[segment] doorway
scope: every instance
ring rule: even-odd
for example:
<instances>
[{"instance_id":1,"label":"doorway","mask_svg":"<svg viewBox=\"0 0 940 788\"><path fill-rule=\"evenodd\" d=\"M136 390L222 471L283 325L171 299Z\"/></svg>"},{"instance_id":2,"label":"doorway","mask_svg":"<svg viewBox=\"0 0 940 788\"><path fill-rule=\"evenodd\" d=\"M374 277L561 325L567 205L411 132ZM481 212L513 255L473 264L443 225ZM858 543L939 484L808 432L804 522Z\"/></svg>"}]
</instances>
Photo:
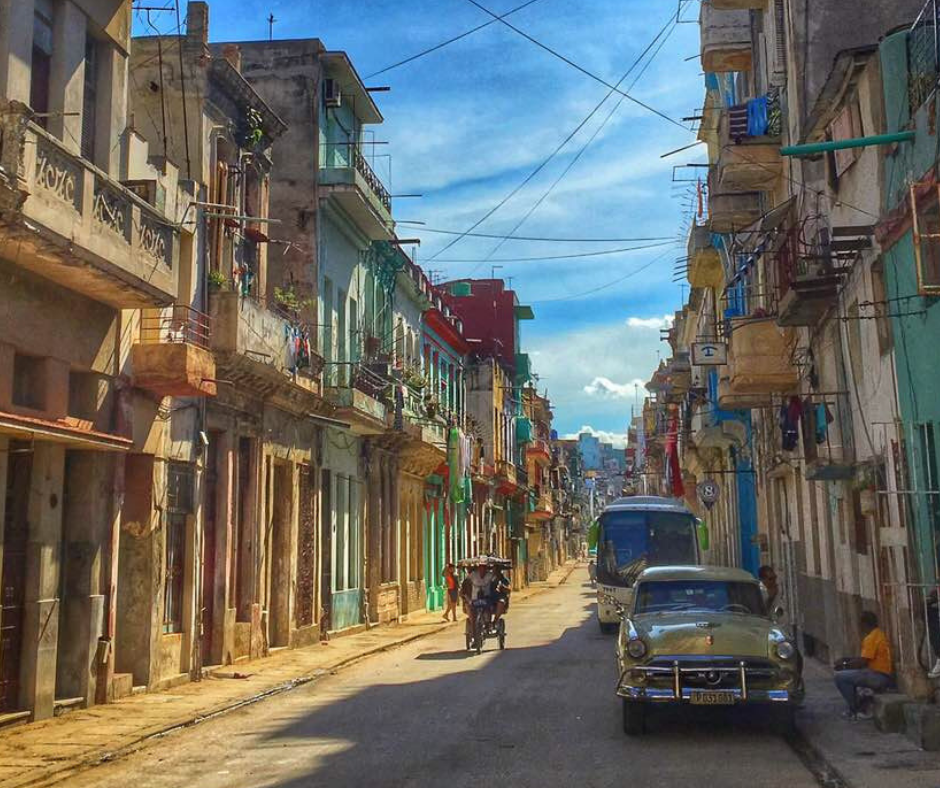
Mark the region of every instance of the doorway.
<instances>
[{"instance_id":1,"label":"doorway","mask_svg":"<svg viewBox=\"0 0 940 788\"><path fill-rule=\"evenodd\" d=\"M0 599L0 712L14 711L19 708L21 658L23 629L28 531L28 504L32 465L32 447L23 442L10 442L9 457L6 485L2 574L0 581L2 592Z\"/></svg>"},{"instance_id":2,"label":"doorway","mask_svg":"<svg viewBox=\"0 0 940 788\"><path fill-rule=\"evenodd\" d=\"M221 432L210 432L206 458L205 477L204 518L202 547L203 551L201 588L202 592L201 609L201 665L209 665L215 662L213 651L216 625L215 595L216 589L215 584L217 561L217 529L219 465Z\"/></svg>"},{"instance_id":3,"label":"doorway","mask_svg":"<svg viewBox=\"0 0 940 788\"><path fill-rule=\"evenodd\" d=\"M291 550L290 552L293 490L291 482L292 468L290 464L273 462L271 485L271 512L269 550L271 565L270 586L268 595L270 622L270 646L281 647L289 645L290 635L289 607L291 584Z\"/></svg>"}]
</instances>

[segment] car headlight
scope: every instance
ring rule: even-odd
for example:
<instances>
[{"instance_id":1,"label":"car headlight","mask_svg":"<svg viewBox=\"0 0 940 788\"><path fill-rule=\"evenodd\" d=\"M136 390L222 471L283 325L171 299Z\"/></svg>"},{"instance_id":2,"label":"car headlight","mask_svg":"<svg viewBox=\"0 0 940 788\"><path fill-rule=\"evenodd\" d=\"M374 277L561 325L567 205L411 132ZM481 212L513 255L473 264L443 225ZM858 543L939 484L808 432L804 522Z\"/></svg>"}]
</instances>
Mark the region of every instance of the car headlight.
<instances>
[{"instance_id":1,"label":"car headlight","mask_svg":"<svg viewBox=\"0 0 940 788\"><path fill-rule=\"evenodd\" d=\"M633 659L640 659L646 654L647 650L646 644L640 639L634 639L629 642L627 646L627 652Z\"/></svg>"},{"instance_id":2,"label":"car headlight","mask_svg":"<svg viewBox=\"0 0 940 788\"><path fill-rule=\"evenodd\" d=\"M783 660L790 660L795 656L796 650L793 644L785 640L776 644L775 649L778 657Z\"/></svg>"}]
</instances>

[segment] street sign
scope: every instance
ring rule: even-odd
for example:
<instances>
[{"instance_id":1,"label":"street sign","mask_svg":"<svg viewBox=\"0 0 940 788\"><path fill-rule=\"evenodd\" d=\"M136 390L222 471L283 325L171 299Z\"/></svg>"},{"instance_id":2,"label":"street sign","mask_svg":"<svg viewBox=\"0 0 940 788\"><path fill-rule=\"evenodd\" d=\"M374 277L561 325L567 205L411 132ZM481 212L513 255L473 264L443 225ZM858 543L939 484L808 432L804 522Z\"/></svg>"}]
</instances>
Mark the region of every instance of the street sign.
<instances>
[{"instance_id":1,"label":"street sign","mask_svg":"<svg viewBox=\"0 0 940 788\"><path fill-rule=\"evenodd\" d=\"M723 365L727 363L727 344L722 342L694 342L691 347L691 361L692 365L700 366Z\"/></svg>"},{"instance_id":2,"label":"street sign","mask_svg":"<svg viewBox=\"0 0 940 788\"><path fill-rule=\"evenodd\" d=\"M717 482L711 479L706 479L697 485L698 497L709 511L717 501L720 495L720 488Z\"/></svg>"}]
</instances>

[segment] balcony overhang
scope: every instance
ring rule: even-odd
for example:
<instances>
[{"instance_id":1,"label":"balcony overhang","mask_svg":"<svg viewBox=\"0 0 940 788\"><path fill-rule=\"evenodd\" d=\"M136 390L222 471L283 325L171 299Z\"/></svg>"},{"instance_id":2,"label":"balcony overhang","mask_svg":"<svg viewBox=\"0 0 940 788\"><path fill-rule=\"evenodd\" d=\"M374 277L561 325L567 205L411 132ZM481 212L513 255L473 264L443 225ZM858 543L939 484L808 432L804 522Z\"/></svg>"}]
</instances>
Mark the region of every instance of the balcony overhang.
<instances>
[{"instance_id":1,"label":"balcony overhang","mask_svg":"<svg viewBox=\"0 0 940 788\"><path fill-rule=\"evenodd\" d=\"M369 240L392 240L394 236L394 226L390 209L386 208L381 199L368 184L362 174L352 167L329 167L320 169L318 186L321 198L336 202Z\"/></svg>"},{"instance_id":2,"label":"balcony overhang","mask_svg":"<svg viewBox=\"0 0 940 788\"><path fill-rule=\"evenodd\" d=\"M149 204L66 147L38 126L16 123L17 111L12 107L3 118L2 164L6 170L12 161L16 178L8 177L0 187L3 210L0 216L0 256L74 291L118 308L142 308L170 304L177 298L178 282L179 229Z\"/></svg>"},{"instance_id":3,"label":"balcony overhang","mask_svg":"<svg viewBox=\"0 0 940 788\"><path fill-rule=\"evenodd\" d=\"M826 312L833 306L838 295L841 278L837 273L827 276L798 278L791 282L789 287L779 300L777 323L782 326L815 326Z\"/></svg>"},{"instance_id":4,"label":"balcony overhang","mask_svg":"<svg viewBox=\"0 0 940 788\"><path fill-rule=\"evenodd\" d=\"M701 56L703 70L707 73L739 72L750 70L752 63L752 43L750 13L747 9L726 10L717 8L711 3L702 3L700 19Z\"/></svg>"},{"instance_id":5,"label":"balcony overhang","mask_svg":"<svg viewBox=\"0 0 940 788\"><path fill-rule=\"evenodd\" d=\"M732 339L729 350L728 375L728 390L731 395L768 395L776 393L788 393L794 391L799 383L798 371L791 361L788 337L771 319L746 319L732 321Z\"/></svg>"},{"instance_id":6,"label":"balcony overhang","mask_svg":"<svg viewBox=\"0 0 940 788\"><path fill-rule=\"evenodd\" d=\"M717 10L748 10L752 9L757 10L766 8L767 4L767 0L711 0L711 5Z\"/></svg>"},{"instance_id":7,"label":"balcony overhang","mask_svg":"<svg viewBox=\"0 0 940 788\"><path fill-rule=\"evenodd\" d=\"M724 192L720 188L715 192L710 191L708 197L708 220L707 227L712 233L724 234L740 231L758 221L761 217L759 194L755 192Z\"/></svg>"},{"instance_id":8,"label":"balcony overhang","mask_svg":"<svg viewBox=\"0 0 940 788\"><path fill-rule=\"evenodd\" d=\"M112 451L127 452L133 447L133 440L108 433L104 433L82 428L65 420L54 420L31 417L0 411L0 434L19 440L34 442L43 442L63 444L70 448L97 451Z\"/></svg>"},{"instance_id":9,"label":"balcony overhang","mask_svg":"<svg viewBox=\"0 0 940 788\"><path fill-rule=\"evenodd\" d=\"M354 387L329 387L326 391L328 400L333 404L336 410L336 417L347 422L351 425L351 432L361 436L376 436L384 434L387 429L387 413L386 406L366 393Z\"/></svg>"},{"instance_id":10,"label":"balcony overhang","mask_svg":"<svg viewBox=\"0 0 940 788\"><path fill-rule=\"evenodd\" d=\"M133 371L133 382L135 386L161 396L187 397L192 396L216 396L217 392L215 359L210 351L187 342L171 343L137 343L132 348L131 358Z\"/></svg>"},{"instance_id":11,"label":"balcony overhang","mask_svg":"<svg viewBox=\"0 0 940 788\"><path fill-rule=\"evenodd\" d=\"M778 184L783 171L783 160L781 156L779 141L769 137L755 137L739 144L728 141L721 148L718 161L719 187L730 192L773 191Z\"/></svg>"},{"instance_id":12,"label":"balcony overhang","mask_svg":"<svg viewBox=\"0 0 940 788\"><path fill-rule=\"evenodd\" d=\"M719 251L712 245L710 229L703 225L694 225L691 230L688 245L689 266L688 271L688 281L693 288L716 288L724 285L724 272Z\"/></svg>"}]
</instances>

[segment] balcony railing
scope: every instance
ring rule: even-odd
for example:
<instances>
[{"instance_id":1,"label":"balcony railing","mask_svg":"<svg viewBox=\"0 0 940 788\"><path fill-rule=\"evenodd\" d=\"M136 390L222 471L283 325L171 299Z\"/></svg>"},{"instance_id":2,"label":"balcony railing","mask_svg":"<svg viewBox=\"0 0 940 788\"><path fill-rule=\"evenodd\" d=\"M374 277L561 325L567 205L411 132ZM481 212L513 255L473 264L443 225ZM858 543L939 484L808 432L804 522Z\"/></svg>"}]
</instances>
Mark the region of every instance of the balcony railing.
<instances>
[{"instance_id":1,"label":"balcony railing","mask_svg":"<svg viewBox=\"0 0 940 788\"><path fill-rule=\"evenodd\" d=\"M805 464L805 479L810 480L847 480L853 478L855 471L855 453L852 428L852 411L848 394L843 392L815 394L803 398L800 427L803 457Z\"/></svg>"},{"instance_id":2,"label":"balcony railing","mask_svg":"<svg viewBox=\"0 0 940 788\"><path fill-rule=\"evenodd\" d=\"M211 317L189 306L176 305L160 310L145 310L141 318L140 331L140 343L145 344L186 343L207 349L211 346Z\"/></svg>"},{"instance_id":3,"label":"balcony railing","mask_svg":"<svg viewBox=\"0 0 940 788\"><path fill-rule=\"evenodd\" d=\"M170 303L176 298L178 282L177 264L179 231L168 217L35 124L27 122L28 110L12 101L0 108L0 159L9 173L16 173L24 227L17 263L76 291L121 307L143 308ZM42 238L33 230L37 225L45 230Z\"/></svg>"},{"instance_id":4,"label":"balcony railing","mask_svg":"<svg viewBox=\"0 0 940 788\"><path fill-rule=\"evenodd\" d=\"M910 110L912 115L924 104L936 88L940 74L940 0L927 0L910 31L908 50L909 92Z\"/></svg>"},{"instance_id":5,"label":"balcony railing","mask_svg":"<svg viewBox=\"0 0 940 788\"><path fill-rule=\"evenodd\" d=\"M371 167L360 149L357 145L350 145L350 153L352 162L355 169L364 179L383 205L387 211L391 212L391 196Z\"/></svg>"}]
</instances>

